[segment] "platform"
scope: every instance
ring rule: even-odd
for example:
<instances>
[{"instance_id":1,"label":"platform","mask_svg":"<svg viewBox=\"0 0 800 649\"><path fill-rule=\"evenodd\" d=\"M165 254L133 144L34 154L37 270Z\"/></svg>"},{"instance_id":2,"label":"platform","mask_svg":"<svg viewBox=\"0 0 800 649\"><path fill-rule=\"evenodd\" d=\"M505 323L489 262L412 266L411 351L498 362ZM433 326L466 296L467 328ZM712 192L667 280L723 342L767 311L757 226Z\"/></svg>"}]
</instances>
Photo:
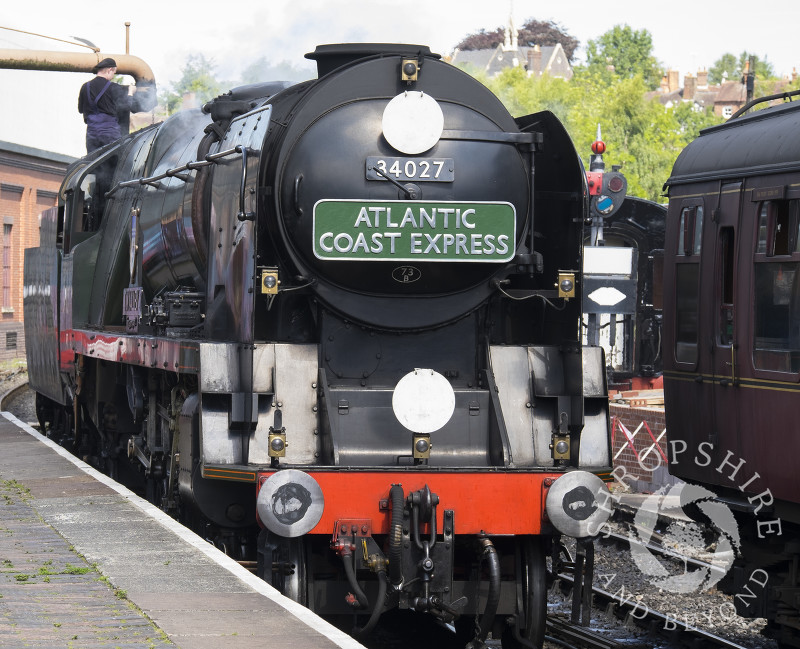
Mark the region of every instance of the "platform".
<instances>
[{"instance_id":1,"label":"platform","mask_svg":"<svg viewBox=\"0 0 800 649\"><path fill-rule=\"evenodd\" d=\"M0 647L148 648L177 646L183 649L236 649L257 646L289 646L295 649L360 648L362 644L286 597L155 507L77 459L5 411L0 415Z\"/></svg>"}]
</instances>

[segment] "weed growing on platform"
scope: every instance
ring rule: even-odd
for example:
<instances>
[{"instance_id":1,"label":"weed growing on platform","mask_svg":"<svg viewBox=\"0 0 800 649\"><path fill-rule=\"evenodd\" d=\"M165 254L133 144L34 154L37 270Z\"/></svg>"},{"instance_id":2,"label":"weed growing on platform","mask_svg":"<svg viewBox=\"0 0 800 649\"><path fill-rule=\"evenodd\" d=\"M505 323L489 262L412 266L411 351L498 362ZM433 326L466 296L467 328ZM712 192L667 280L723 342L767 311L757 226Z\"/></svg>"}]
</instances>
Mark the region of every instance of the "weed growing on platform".
<instances>
[{"instance_id":1,"label":"weed growing on platform","mask_svg":"<svg viewBox=\"0 0 800 649\"><path fill-rule=\"evenodd\" d=\"M31 499L30 489L15 480L4 480L2 483L3 490L8 491L12 491L22 498L23 501L26 502ZM10 498L7 494L3 494L3 498L6 500L6 504L11 504Z\"/></svg>"},{"instance_id":2,"label":"weed growing on platform","mask_svg":"<svg viewBox=\"0 0 800 649\"><path fill-rule=\"evenodd\" d=\"M92 569L88 567L81 567L75 566L67 562L65 569L59 574L87 574Z\"/></svg>"}]
</instances>

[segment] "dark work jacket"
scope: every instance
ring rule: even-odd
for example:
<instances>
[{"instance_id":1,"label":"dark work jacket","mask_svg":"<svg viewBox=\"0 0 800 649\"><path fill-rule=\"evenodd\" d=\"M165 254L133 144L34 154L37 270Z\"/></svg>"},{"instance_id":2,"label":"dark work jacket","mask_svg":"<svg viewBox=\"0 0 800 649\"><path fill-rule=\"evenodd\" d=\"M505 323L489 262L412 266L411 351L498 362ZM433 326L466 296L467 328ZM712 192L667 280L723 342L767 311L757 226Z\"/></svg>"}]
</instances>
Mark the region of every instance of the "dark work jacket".
<instances>
[{"instance_id":1,"label":"dark work jacket","mask_svg":"<svg viewBox=\"0 0 800 649\"><path fill-rule=\"evenodd\" d=\"M81 86L78 100L78 109L83 115L84 121L87 125L86 141L87 151L89 153L110 143L119 138L124 130L127 134L130 110L138 110L136 99L128 95L128 88L98 76Z\"/></svg>"},{"instance_id":2,"label":"dark work jacket","mask_svg":"<svg viewBox=\"0 0 800 649\"><path fill-rule=\"evenodd\" d=\"M118 111L131 111L131 99L128 95L128 87L112 82L97 103L98 111L118 118ZM90 111L87 95L87 85L92 98L96 98L106 85L107 79L97 76L81 87L78 99L78 111L83 114L84 122L87 122L87 116Z\"/></svg>"}]
</instances>

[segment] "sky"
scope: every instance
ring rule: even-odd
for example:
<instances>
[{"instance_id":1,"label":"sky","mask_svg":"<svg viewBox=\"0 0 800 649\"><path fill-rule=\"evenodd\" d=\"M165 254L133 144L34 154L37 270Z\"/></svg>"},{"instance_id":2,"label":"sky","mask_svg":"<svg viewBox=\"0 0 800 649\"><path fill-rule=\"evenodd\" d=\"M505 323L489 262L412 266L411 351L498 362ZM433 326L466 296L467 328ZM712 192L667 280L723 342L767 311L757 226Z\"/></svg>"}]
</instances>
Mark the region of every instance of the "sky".
<instances>
[{"instance_id":1,"label":"sky","mask_svg":"<svg viewBox=\"0 0 800 649\"><path fill-rule=\"evenodd\" d=\"M143 59L152 68L159 88L177 81L190 54L201 54L214 62L217 79L237 81L249 64L263 56L274 65L284 61L308 70L307 78L314 77L314 64L302 57L318 44L344 42L404 42L427 45L435 52L448 55L462 38L483 28L489 31L508 23L510 14L518 26L530 18L554 21L582 44L576 59L581 60L586 44L618 24L626 24L637 30L646 29L652 34L655 56L662 64L683 74L710 67L723 53L749 51L767 59L780 77L800 67L800 50L795 43L800 17L800 3L795 0L762 0L755 12L753 2L733 0L724 3L693 0L674 0L657 4L640 0L617 0L610 2L571 0L541 4L522 0L262 0L248 3L204 0L139 0L132 2L31 0L21 3L6 2L0 12L0 26L70 40L76 36L91 41L109 56L125 53L125 21L130 22L130 53ZM0 70L0 140L74 156L84 154L85 127L77 110L78 89L92 74ZM49 49L88 52L86 48L0 29L0 48Z\"/></svg>"}]
</instances>

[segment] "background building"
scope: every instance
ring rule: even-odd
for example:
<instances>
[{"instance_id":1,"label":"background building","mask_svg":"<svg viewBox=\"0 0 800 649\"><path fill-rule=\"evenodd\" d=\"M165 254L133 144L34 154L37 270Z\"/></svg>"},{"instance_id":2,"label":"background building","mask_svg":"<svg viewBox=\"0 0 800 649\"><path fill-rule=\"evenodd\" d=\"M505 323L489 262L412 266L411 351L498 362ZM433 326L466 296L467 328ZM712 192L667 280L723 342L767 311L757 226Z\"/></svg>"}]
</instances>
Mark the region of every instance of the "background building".
<instances>
[{"instance_id":1,"label":"background building","mask_svg":"<svg viewBox=\"0 0 800 649\"><path fill-rule=\"evenodd\" d=\"M529 77L538 78L545 74L557 78L568 80L572 78L573 71L566 54L560 43L548 46L535 45L531 47L519 45L519 33L511 20L505 30L505 40L494 48L474 50L462 50L456 49L448 60L453 65L485 73L488 77L495 77L506 68L523 67Z\"/></svg>"},{"instance_id":2,"label":"background building","mask_svg":"<svg viewBox=\"0 0 800 649\"><path fill-rule=\"evenodd\" d=\"M75 158L38 149L0 141L0 218L3 227L0 239L2 266L0 270L0 361L25 357L23 318L23 281L24 249L39 246L39 229L40 213L57 204L58 190L68 166Z\"/></svg>"},{"instance_id":3,"label":"background building","mask_svg":"<svg viewBox=\"0 0 800 649\"><path fill-rule=\"evenodd\" d=\"M685 74L683 88L679 84L679 72L675 70L667 70L661 82L659 90L649 93L648 97L657 97L667 109L683 102L693 102L697 109L711 108L715 115L728 119L747 102L745 83L740 80L725 81L717 85L709 85L708 80L708 72L702 68L695 77L690 73ZM771 81L763 81L756 96L762 96L781 93L789 83L796 81L797 75L795 70L790 78Z\"/></svg>"}]
</instances>

